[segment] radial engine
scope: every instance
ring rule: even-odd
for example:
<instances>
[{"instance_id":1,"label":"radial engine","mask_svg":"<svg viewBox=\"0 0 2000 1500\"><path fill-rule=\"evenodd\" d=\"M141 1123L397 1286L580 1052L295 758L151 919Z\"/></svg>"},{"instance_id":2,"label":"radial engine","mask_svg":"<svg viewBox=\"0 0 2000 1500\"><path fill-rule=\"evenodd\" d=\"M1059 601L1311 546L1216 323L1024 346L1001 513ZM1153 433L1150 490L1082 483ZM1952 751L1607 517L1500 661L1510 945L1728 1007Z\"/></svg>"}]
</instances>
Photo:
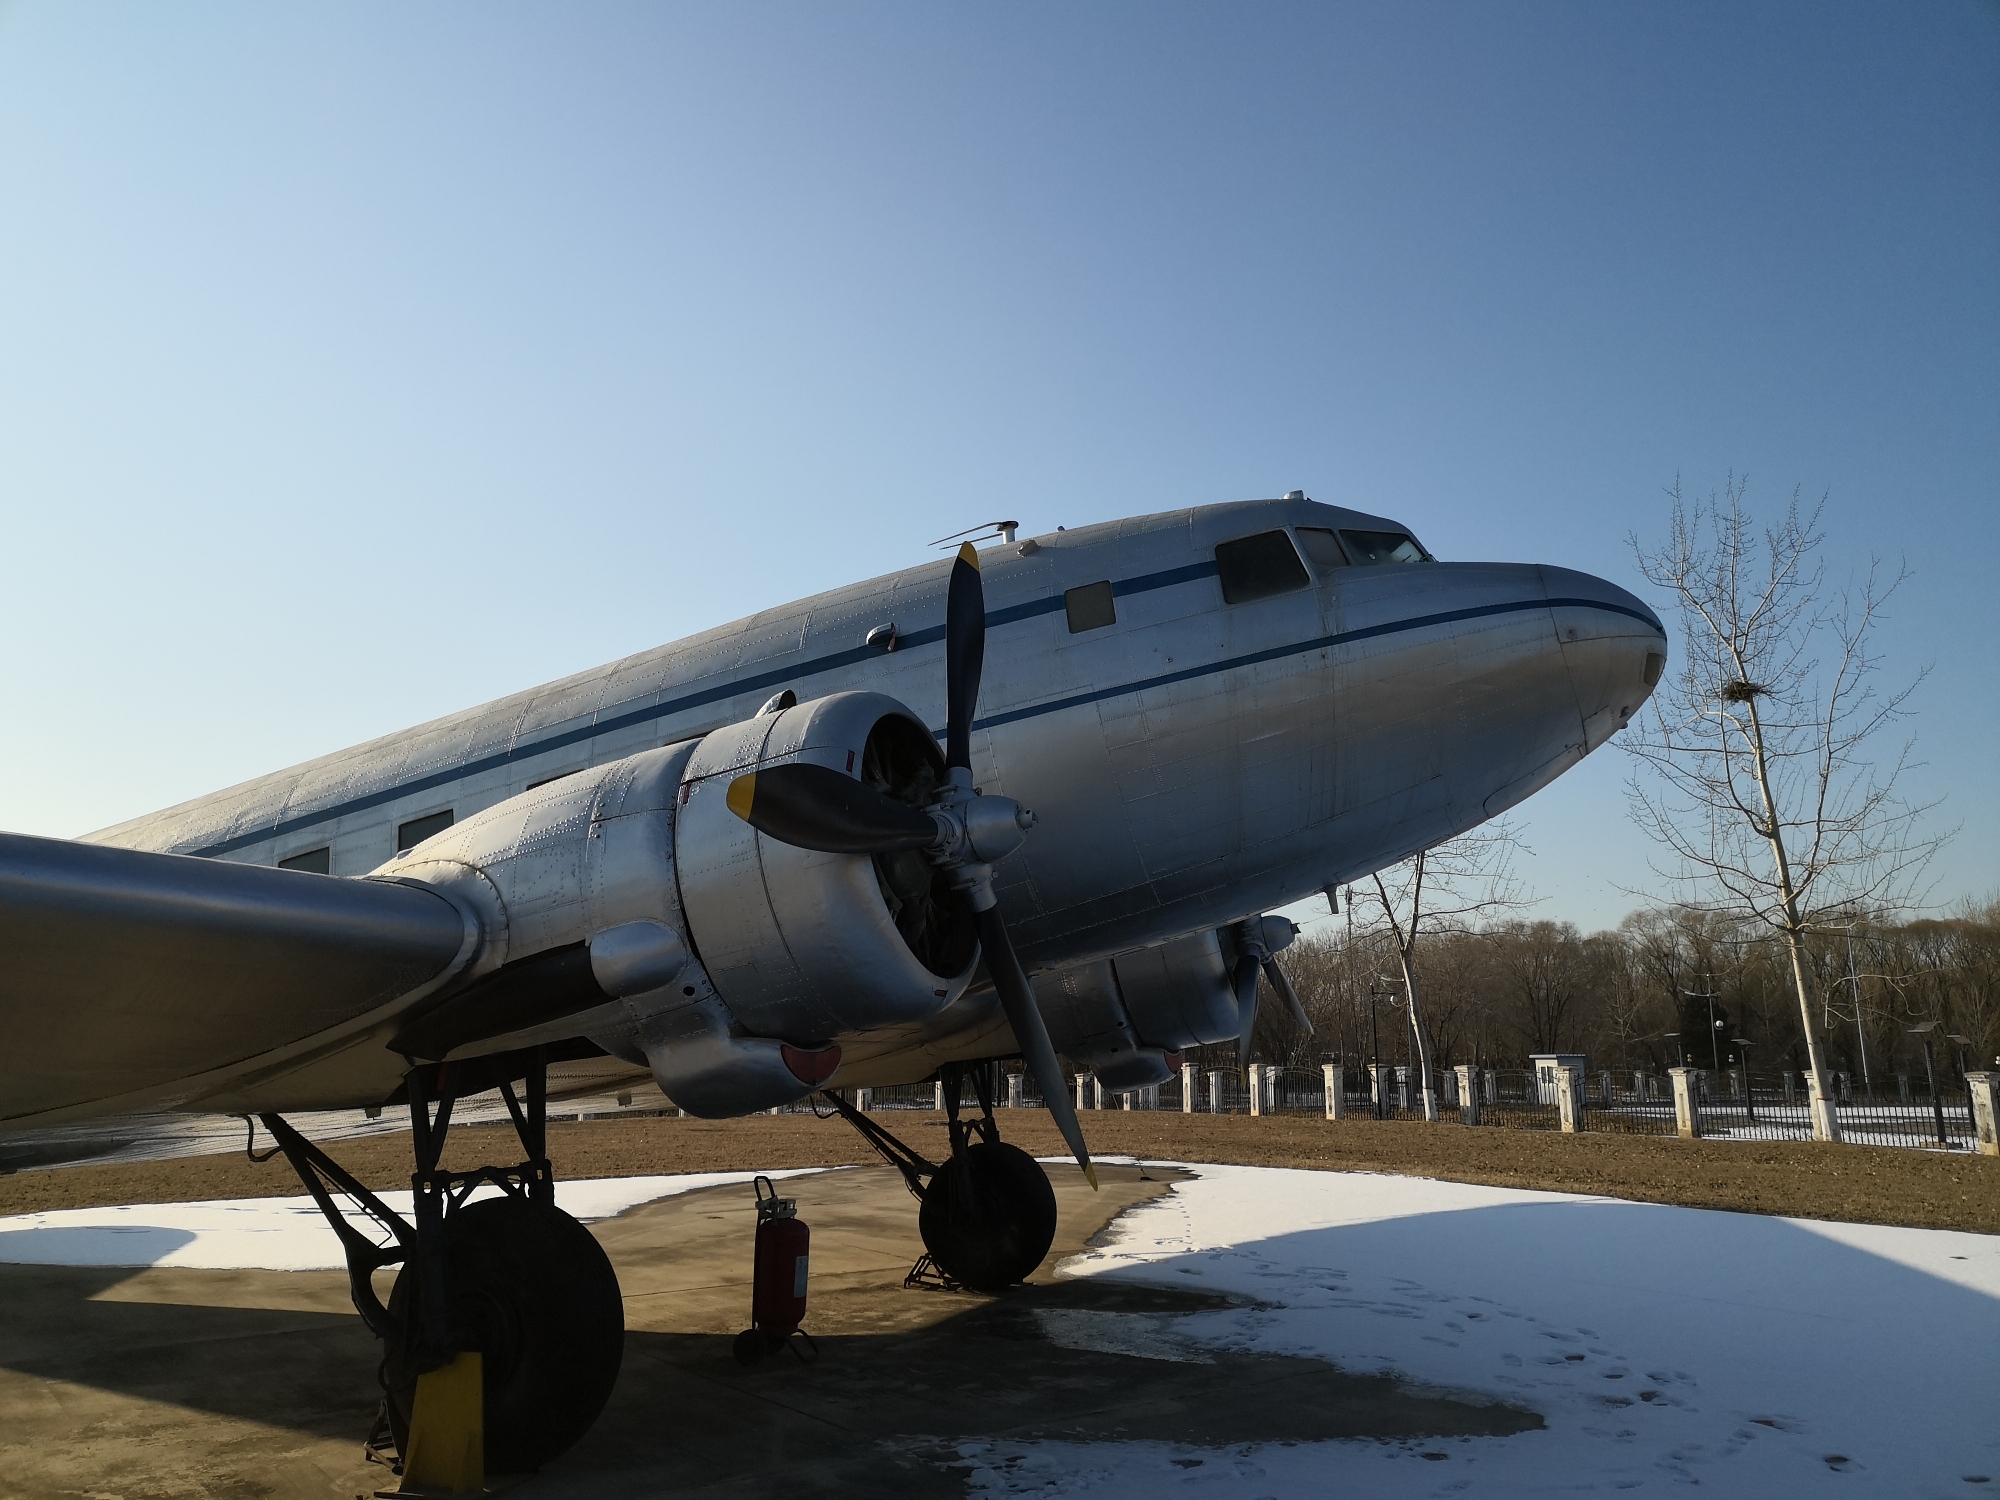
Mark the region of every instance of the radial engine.
<instances>
[{"instance_id":1,"label":"radial engine","mask_svg":"<svg viewBox=\"0 0 2000 1500\"><path fill-rule=\"evenodd\" d=\"M886 695L850 691L796 704L781 701L752 719L547 783L475 815L376 872L439 889L478 920L483 939L471 982L411 1021L393 1045L413 1058L442 1059L584 1034L611 1053L650 1066L667 1097L696 1116L730 1117L794 1100L828 1083L840 1063L834 1036L925 1018L953 1003L971 980L980 953L976 920L923 850L868 854L818 852L763 835L727 806L730 785L745 774L792 762L823 767L917 809L931 803L946 770L932 734L910 710ZM986 836L992 858L1021 841L1004 829Z\"/></svg>"}]
</instances>

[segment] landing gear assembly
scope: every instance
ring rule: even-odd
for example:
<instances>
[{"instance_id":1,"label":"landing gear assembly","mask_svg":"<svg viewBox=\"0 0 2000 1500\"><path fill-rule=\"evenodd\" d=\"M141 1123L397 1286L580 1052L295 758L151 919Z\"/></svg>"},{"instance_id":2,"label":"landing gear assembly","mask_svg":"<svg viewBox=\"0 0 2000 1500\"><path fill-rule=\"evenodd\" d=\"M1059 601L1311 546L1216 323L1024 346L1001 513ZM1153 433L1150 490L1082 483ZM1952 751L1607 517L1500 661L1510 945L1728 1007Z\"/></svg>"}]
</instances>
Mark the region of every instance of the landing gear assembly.
<instances>
[{"instance_id":1,"label":"landing gear assembly","mask_svg":"<svg viewBox=\"0 0 2000 1500\"><path fill-rule=\"evenodd\" d=\"M941 1071L952 1154L943 1165L931 1163L830 1090L821 1095L897 1169L920 1204L919 1227L929 1262L948 1282L985 1292L999 1292L1025 1279L1043 1262L1053 1242L1057 1213L1054 1192L1042 1167L1022 1149L1001 1141L993 1110L995 1064L949 1065ZM980 1118L968 1121L960 1117L962 1082L970 1078L980 1106ZM912 1283L924 1280L927 1267L921 1261L911 1274Z\"/></svg>"},{"instance_id":2,"label":"landing gear assembly","mask_svg":"<svg viewBox=\"0 0 2000 1500\"><path fill-rule=\"evenodd\" d=\"M388 1425L404 1461L405 1477L455 1489L477 1487L482 1470L516 1472L538 1467L573 1446L602 1412L616 1379L623 1352L623 1303L611 1263L586 1228L555 1206L553 1173L546 1155L545 1056L538 1050L417 1067L406 1076L415 1151L413 1223L386 1205L275 1113L260 1116L343 1243L356 1311L384 1344L382 1377ZM499 1087L526 1159L516 1165L452 1172L439 1167L454 1100ZM340 1212L335 1195L347 1199L389 1235L378 1244ZM374 1290L373 1272L402 1263L386 1307ZM467 1202L481 1183L498 1186L503 1195ZM483 1442L467 1455L468 1434L483 1432ZM433 1436L425 1428L442 1424L455 1430Z\"/></svg>"}]
</instances>

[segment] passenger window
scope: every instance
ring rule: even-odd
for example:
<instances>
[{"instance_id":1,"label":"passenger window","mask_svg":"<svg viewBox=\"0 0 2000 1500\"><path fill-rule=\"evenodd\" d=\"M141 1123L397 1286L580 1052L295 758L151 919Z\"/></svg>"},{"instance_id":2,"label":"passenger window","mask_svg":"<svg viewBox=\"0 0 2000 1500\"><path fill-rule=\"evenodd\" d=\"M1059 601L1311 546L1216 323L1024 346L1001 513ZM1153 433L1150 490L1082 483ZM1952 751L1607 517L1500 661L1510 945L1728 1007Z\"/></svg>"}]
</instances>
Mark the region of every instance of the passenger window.
<instances>
[{"instance_id":1,"label":"passenger window","mask_svg":"<svg viewBox=\"0 0 2000 1500\"><path fill-rule=\"evenodd\" d=\"M1064 597L1069 632L1073 634L1115 624L1116 616L1112 585L1109 579L1066 590Z\"/></svg>"},{"instance_id":2,"label":"passenger window","mask_svg":"<svg viewBox=\"0 0 2000 1500\"><path fill-rule=\"evenodd\" d=\"M1423 562L1429 559L1410 535L1398 532L1343 530L1339 535L1356 565Z\"/></svg>"},{"instance_id":3,"label":"passenger window","mask_svg":"<svg viewBox=\"0 0 2000 1500\"><path fill-rule=\"evenodd\" d=\"M278 868L320 874L330 874L330 846L324 846L291 856L279 862Z\"/></svg>"},{"instance_id":4,"label":"passenger window","mask_svg":"<svg viewBox=\"0 0 2000 1500\"><path fill-rule=\"evenodd\" d=\"M398 827L397 842L398 853L405 851L452 826L454 821L453 810L446 810L418 818L402 824Z\"/></svg>"},{"instance_id":5,"label":"passenger window","mask_svg":"<svg viewBox=\"0 0 2000 1500\"><path fill-rule=\"evenodd\" d=\"M1277 530L1218 544L1216 558L1225 602L1234 605L1305 588L1310 579L1286 531Z\"/></svg>"},{"instance_id":6,"label":"passenger window","mask_svg":"<svg viewBox=\"0 0 2000 1500\"><path fill-rule=\"evenodd\" d=\"M1329 528L1297 528L1297 536L1304 553L1317 570L1346 566L1347 560L1335 532Z\"/></svg>"}]
</instances>

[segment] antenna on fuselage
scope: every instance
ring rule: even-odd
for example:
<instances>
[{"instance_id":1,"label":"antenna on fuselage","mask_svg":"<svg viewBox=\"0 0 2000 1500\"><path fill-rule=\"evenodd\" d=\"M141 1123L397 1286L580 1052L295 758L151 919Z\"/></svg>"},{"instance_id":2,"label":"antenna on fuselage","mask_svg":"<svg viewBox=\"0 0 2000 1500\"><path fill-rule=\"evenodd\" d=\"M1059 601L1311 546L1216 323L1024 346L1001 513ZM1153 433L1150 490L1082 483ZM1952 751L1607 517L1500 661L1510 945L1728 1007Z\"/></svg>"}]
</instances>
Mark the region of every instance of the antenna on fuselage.
<instances>
[{"instance_id":1,"label":"antenna on fuselage","mask_svg":"<svg viewBox=\"0 0 2000 1500\"><path fill-rule=\"evenodd\" d=\"M1019 525L1018 521L1002 520L982 524L929 544L934 547L952 546L968 539L976 541L997 540L1007 543L1014 542Z\"/></svg>"}]
</instances>

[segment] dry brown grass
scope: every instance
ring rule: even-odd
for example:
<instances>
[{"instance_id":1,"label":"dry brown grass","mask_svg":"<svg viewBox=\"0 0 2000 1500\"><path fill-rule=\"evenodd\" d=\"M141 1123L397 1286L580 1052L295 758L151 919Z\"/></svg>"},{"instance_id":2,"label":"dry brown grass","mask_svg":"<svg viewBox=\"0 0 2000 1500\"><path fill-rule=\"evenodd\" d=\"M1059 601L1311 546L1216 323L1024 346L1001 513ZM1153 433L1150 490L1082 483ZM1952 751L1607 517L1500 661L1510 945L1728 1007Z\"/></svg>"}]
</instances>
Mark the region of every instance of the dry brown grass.
<instances>
[{"instance_id":1,"label":"dry brown grass","mask_svg":"<svg viewBox=\"0 0 2000 1500\"><path fill-rule=\"evenodd\" d=\"M1330 1122L1302 1114L1259 1118L1139 1112L1087 1112L1083 1120L1094 1151L1184 1161L1409 1174L1463 1182L1594 1194L1703 1208L2000 1234L2000 1159L1889 1148L1784 1143L1722 1143L1610 1134L1567 1136L1552 1132L1364 1120ZM851 1164L878 1159L843 1122L789 1114L719 1122L656 1118L551 1124L550 1151L559 1175L573 1178ZM295 1194L300 1188L282 1158L258 1166L237 1155L23 1172L0 1180L0 1214L83 1206ZM386 1135L339 1144L331 1153L371 1188L408 1186L408 1136ZM518 1156L510 1129L484 1125L452 1131L447 1162L459 1168ZM1045 1113L1001 1114L1005 1136L1042 1156L1061 1152L1061 1143ZM912 1111L885 1115L889 1127L934 1159L944 1152L942 1115Z\"/></svg>"}]
</instances>

